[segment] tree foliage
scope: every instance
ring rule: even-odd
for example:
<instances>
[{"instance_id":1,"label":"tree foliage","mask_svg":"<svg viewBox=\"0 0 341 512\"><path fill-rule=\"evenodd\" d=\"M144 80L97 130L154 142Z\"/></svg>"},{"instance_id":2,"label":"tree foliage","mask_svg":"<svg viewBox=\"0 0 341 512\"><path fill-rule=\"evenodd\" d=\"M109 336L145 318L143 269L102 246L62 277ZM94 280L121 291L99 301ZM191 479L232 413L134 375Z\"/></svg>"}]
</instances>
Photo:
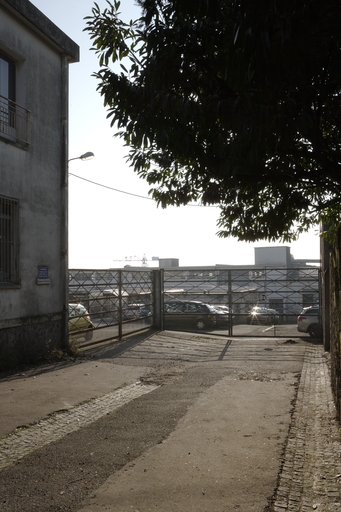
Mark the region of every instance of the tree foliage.
<instances>
[{"instance_id":1,"label":"tree foliage","mask_svg":"<svg viewBox=\"0 0 341 512\"><path fill-rule=\"evenodd\" d=\"M187 204L199 200L205 205L220 206L219 235L251 241L264 239L289 241L323 219L335 225L340 217L341 166L340 162L341 8L338 0L265 0L259 3L252 0L138 0L142 17L127 24L119 16L120 1L109 3L103 11L95 4L86 26L99 57L100 70L95 74L112 124L130 149L128 158L135 171L151 185L151 194L160 206ZM121 64L117 72L114 63Z\"/></svg>"}]
</instances>

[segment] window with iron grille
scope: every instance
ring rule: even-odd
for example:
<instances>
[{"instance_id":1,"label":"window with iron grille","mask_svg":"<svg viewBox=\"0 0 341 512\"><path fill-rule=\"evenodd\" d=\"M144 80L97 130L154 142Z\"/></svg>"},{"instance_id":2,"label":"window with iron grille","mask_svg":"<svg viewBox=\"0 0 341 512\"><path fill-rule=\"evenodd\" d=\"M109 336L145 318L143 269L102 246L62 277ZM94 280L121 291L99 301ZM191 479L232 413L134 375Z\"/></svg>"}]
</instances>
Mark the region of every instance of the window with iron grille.
<instances>
[{"instance_id":1,"label":"window with iron grille","mask_svg":"<svg viewBox=\"0 0 341 512\"><path fill-rule=\"evenodd\" d=\"M14 127L15 116L15 112L13 107L16 99L15 96L15 63L9 58L5 54L0 53L0 94L1 98L0 107L0 121L5 125L9 126Z\"/></svg>"},{"instance_id":2,"label":"window with iron grille","mask_svg":"<svg viewBox=\"0 0 341 512\"><path fill-rule=\"evenodd\" d=\"M0 286L13 285L19 285L18 253L19 213L19 202L16 200L0 196Z\"/></svg>"},{"instance_id":3,"label":"window with iron grille","mask_svg":"<svg viewBox=\"0 0 341 512\"><path fill-rule=\"evenodd\" d=\"M17 75L19 64L0 51L0 135L8 141L26 147L30 142L30 111L17 103L17 88L23 87L23 82L22 80L17 83Z\"/></svg>"}]
</instances>

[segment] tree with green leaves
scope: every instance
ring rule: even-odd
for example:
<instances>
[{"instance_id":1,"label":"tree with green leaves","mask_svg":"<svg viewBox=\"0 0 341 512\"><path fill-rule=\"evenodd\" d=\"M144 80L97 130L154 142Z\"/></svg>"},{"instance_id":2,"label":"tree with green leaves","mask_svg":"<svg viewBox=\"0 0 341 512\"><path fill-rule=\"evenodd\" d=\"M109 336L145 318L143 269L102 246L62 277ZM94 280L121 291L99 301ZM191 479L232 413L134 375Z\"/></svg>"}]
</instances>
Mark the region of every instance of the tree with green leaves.
<instances>
[{"instance_id":1,"label":"tree with green leaves","mask_svg":"<svg viewBox=\"0 0 341 512\"><path fill-rule=\"evenodd\" d=\"M219 236L235 236L241 240L254 241L263 239L289 241L322 220L335 226L340 224L341 161L340 157L341 21L341 8L339 0L266 0L260 3L252 0L136 0L141 9L141 18L127 23L120 18L120 2L115 0L102 11L96 3L86 21L93 46L99 57L98 86L113 127L129 148L128 159L134 170L151 185L150 193L159 205L184 205L197 200L204 205L216 205L220 207Z\"/></svg>"}]
</instances>

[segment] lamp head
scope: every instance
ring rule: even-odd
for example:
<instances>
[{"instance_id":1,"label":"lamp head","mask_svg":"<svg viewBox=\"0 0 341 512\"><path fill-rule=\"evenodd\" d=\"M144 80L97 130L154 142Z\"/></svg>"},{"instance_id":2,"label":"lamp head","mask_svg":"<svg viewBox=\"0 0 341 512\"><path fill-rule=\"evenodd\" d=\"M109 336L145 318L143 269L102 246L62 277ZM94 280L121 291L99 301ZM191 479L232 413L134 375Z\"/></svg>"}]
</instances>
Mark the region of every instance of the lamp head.
<instances>
[{"instance_id":1,"label":"lamp head","mask_svg":"<svg viewBox=\"0 0 341 512\"><path fill-rule=\"evenodd\" d=\"M79 157L82 161L86 160L90 160L90 159L94 158L94 153L90 152L86 152L86 153L82 155Z\"/></svg>"}]
</instances>

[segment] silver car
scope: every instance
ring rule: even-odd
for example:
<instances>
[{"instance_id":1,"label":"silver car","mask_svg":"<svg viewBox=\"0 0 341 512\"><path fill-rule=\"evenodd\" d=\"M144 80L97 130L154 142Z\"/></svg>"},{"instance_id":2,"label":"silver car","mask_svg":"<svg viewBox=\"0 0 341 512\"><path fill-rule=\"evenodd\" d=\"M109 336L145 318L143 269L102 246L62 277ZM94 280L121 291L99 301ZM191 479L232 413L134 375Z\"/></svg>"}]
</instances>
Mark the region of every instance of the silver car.
<instances>
[{"instance_id":1,"label":"silver car","mask_svg":"<svg viewBox=\"0 0 341 512\"><path fill-rule=\"evenodd\" d=\"M247 318L247 323L250 325L275 325L280 323L280 317L278 311L273 309L266 308L264 307L254 306L250 312Z\"/></svg>"},{"instance_id":2,"label":"silver car","mask_svg":"<svg viewBox=\"0 0 341 512\"><path fill-rule=\"evenodd\" d=\"M322 328L320 320L319 306L311 306L303 309L297 319L297 327L298 331L304 333L308 333L312 337L316 338L321 336L322 332Z\"/></svg>"}]
</instances>

